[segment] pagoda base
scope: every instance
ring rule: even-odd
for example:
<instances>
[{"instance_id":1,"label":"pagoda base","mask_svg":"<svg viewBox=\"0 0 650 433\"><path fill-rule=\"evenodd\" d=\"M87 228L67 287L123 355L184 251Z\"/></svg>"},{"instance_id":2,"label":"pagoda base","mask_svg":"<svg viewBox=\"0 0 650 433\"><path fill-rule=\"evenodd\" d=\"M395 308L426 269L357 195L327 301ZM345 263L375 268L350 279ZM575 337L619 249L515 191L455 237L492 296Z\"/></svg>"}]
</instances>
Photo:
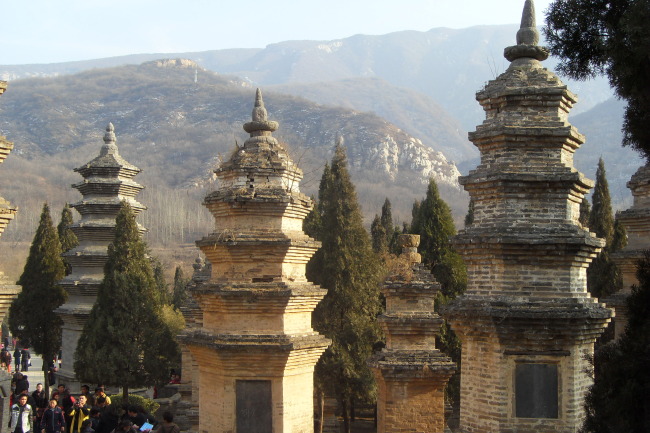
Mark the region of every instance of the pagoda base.
<instances>
[{"instance_id":1,"label":"pagoda base","mask_svg":"<svg viewBox=\"0 0 650 433\"><path fill-rule=\"evenodd\" d=\"M378 417L377 433L400 432L407 426L410 433L443 433L445 429L445 408L444 389L449 379L456 370L456 364L437 350L429 351L384 350L369 361L378 385L377 409Z\"/></svg>"},{"instance_id":2,"label":"pagoda base","mask_svg":"<svg viewBox=\"0 0 650 433\"><path fill-rule=\"evenodd\" d=\"M330 341L316 333L303 336L271 335L217 335L199 331L186 333L183 339L198 366L199 411L200 415L199 433L247 431L259 433L312 433L314 428L313 411L313 372L316 363Z\"/></svg>"},{"instance_id":3,"label":"pagoda base","mask_svg":"<svg viewBox=\"0 0 650 433\"><path fill-rule=\"evenodd\" d=\"M602 332L612 316L612 311L591 298L574 299L570 298L544 302L520 302L496 298L478 300L466 295L446 306L444 313L462 342L460 430L465 433L575 433L581 427L584 416L584 396L593 381L587 372L589 365L586 355L593 354L594 341Z\"/></svg>"}]
</instances>

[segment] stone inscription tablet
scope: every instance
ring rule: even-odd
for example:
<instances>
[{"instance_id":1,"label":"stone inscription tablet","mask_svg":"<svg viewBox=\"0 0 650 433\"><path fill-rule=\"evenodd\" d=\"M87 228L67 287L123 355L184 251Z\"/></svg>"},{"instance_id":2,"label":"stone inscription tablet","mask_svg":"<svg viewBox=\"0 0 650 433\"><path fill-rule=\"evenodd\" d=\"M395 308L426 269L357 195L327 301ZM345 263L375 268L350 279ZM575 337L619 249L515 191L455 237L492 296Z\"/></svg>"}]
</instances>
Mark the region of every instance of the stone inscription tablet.
<instances>
[{"instance_id":1,"label":"stone inscription tablet","mask_svg":"<svg viewBox=\"0 0 650 433\"><path fill-rule=\"evenodd\" d=\"M521 363L516 365L515 378L515 395L516 417L529 418L558 418L558 366L554 364L543 364Z\"/></svg>"},{"instance_id":2,"label":"stone inscription tablet","mask_svg":"<svg viewBox=\"0 0 650 433\"><path fill-rule=\"evenodd\" d=\"M265 380L236 380L236 417L237 433L272 433L272 402L271 381Z\"/></svg>"}]
</instances>

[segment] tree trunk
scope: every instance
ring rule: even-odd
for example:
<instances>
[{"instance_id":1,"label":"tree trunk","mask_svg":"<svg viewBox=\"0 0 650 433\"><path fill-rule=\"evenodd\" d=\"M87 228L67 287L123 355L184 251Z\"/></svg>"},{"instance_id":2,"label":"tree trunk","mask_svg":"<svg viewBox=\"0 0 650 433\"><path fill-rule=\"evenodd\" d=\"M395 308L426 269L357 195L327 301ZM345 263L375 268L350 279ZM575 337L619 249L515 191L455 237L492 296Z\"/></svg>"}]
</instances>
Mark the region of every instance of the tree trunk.
<instances>
[{"instance_id":1,"label":"tree trunk","mask_svg":"<svg viewBox=\"0 0 650 433\"><path fill-rule=\"evenodd\" d=\"M323 391L319 389L317 392L318 407L319 417L316 433L323 433L324 423L324 404L325 400Z\"/></svg>"},{"instance_id":2,"label":"tree trunk","mask_svg":"<svg viewBox=\"0 0 650 433\"><path fill-rule=\"evenodd\" d=\"M127 404L127 406L129 402L128 391L128 386L123 386L122 391L122 404Z\"/></svg>"},{"instance_id":3,"label":"tree trunk","mask_svg":"<svg viewBox=\"0 0 650 433\"><path fill-rule=\"evenodd\" d=\"M48 399L48 403L51 394L50 393L49 374L48 376L49 368L49 362L46 361L46 357L44 355L43 357L42 370L44 374L44 383L43 381L45 393Z\"/></svg>"},{"instance_id":4,"label":"tree trunk","mask_svg":"<svg viewBox=\"0 0 650 433\"><path fill-rule=\"evenodd\" d=\"M354 397L350 397L350 414L351 422L355 422L356 421L356 417L355 404Z\"/></svg>"},{"instance_id":5,"label":"tree trunk","mask_svg":"<svg viewBox=\"0 0 650 433\"><path fill-rule=\"evenodd\" d=\"M342 413L344 425L344 432L347 433L351 433L351 428L349 416L348 405L348 400L346 397L342 397L341 400Z\"/></svg>"}]
</instances>

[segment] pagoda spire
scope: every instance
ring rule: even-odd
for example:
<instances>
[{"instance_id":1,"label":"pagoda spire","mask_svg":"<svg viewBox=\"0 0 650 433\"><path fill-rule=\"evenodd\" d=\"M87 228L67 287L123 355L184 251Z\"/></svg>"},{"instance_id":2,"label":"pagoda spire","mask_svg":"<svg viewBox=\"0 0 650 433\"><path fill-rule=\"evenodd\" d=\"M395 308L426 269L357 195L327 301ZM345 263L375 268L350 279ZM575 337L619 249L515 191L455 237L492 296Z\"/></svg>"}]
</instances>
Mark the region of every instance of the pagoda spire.
<instances>
[{"instance_id":1,"label":"pagoda spire","mask_svg":"<svg viewBox=\"0 0 650 433\"><path fill-rule=\"evenodd\" d=\"M605 243L579 223L579 206L593 184L573 166L574 153L586 140L569 122L568 115L577 98L558 77L539 63L548 56L548 51L538 45L532 0L526 0L517 45L506 48L504 54L512 65L475 95L486 113L485 120L468 136L481 152L480 164L459 180L474 202L474 222L458 232L453 243L467 264L468 284L466 292L446 306L443 313L462 342L460 430L466 433L493 433L502 432L537 433L544 432L573 433L579 430L584 418L584 395L591 382L586 354L593 354L594 342L609 322L612 312L589 295L586 288L586 268Z\"/></svg>"},{"instance_id":2,"label":"pagoda spire","mask_svg":"<svg viewBox=\"0 0 650 433\"><path fill-rule=\"evenodd\" d=\"M128 202L136 214L145 210L145 206L136 201L135 197L144 187L132 180L141 170L125 160L118 153L114 126L111 122L106 127L102 145L98 156L74 170L82 176L83 180L71 186L82 194L81 200L71 205L81 214L81 219L70 227L79 240L79 245L63 255L71 267L71 273L61 280L60 284L68 294L67 302L55 310L63 320L62 331L62 348L63 356L66 360L58 374L59 381L63 382L73 389L80 384L73 368L73 359L78 340L85 324L88 320L103 278L103 268L107 258L108 245L113 241L115 234L115 219L124 201ZM143 232L145 228L138 227Z\"/></svg>"},{"instance_id":3,"label":"pagoda spire","mask_svg":"<svg viewBox=\"0 0 650 433\"><path fill-rule=\"evenodd\" d=\"M549 52L547 48L539 46L539 34L536 24L534 0L526 0L523 9L520 27L516 35L516 39L517 45L505 48L504 53L504 57L508 60L512 62L519 59L532 59L540 61L546 60L549 56Z\"/></svg>"},{"instance_id":4,"label":"pagoda spire","mask_svg":"<svg viewBox=\"0 0 650 433\"><path fill-rule=\"evenodd\" d=\"M104 143L105 143L102 147L100 151L100 156L105 156L110 154L114 155L118 153L118 149L116 143L116 136L114 130L114 126L110 121L108 125L107 125L105 134L103 138Z\"/></svg>"},{"instance_id":5,"label":"pagoda spire","mask_svg":"<svg viewBox=\"0 0 650 433\"><path fill-rule=\"evenodd\" d=\"M20 286L15 285L0 269L0 321L2 321L11 303L21 290ZM2 197L0 197L0 237L9 223L15 216L17 211L16 207ZM0 135L0 165L14 148L13 143L7 140L4 136ZM7 85L7 81L0 81L0 95L2 95L6 89ZM3 263L0 257L0 265Z\"/></svg>"},{"instance_id":6,"label":"pagoda spire","mask_svg":"<svg viewBox=\"0 0 650 433\"><path fill-rule=\"evenodd\" d=\"M195 327L187 327L183 334L185 371L192 370L192 386L201 391L211 389L219 395L219 399L199 399L199 431L228 431L266 433L289 433L313 431L313 368L330 341L311 329L311 313L327 291L309 283L305 275L307 262L321 245L302 231L303 220L314 207L310 198L301 193L299 188L302 172L293 162L283 146L271 135L280 125L268 119L261 92L258 88L250 122L243 124L250 136L231 158L215 170L218 188L205 198L204 203L215 219L214 231L196 243L211 264L210 271L191 287L191 295L200 310L195 312L202 322Z\"/></svg>"},{"instance_id":7,"label":"pagoda spire","mask_svg":"<svg viewBox=\"0 0 650 433\"><path fill-rule=\"evenodd\" d=\"M278 122L268 120L268 114L263 101L261 89L257 88L254 106L252 113L252 118L251 122L245 123L243 127L245 131L249 133L251 137L260 136L271 136L271 133L277 130L279 126ZM257 141L248 139L246 143L256 143Z\"/></svg>"}]
</instances>

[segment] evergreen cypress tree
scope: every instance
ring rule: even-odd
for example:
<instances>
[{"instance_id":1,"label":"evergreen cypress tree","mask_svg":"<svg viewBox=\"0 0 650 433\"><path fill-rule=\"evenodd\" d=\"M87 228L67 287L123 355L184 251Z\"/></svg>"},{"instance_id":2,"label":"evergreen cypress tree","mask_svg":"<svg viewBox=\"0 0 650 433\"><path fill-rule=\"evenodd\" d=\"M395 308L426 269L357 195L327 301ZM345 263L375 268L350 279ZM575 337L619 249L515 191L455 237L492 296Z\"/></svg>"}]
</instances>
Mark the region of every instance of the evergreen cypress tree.
<instances>
[{"instance_id":1,"label":"evergreen cypress tree","mask_svg":"<svg viewBox=\"0 0 650 433\"><path fill-rule=\"evenodd\" d=\"M456 233L450 208L440 197L437 186L434 180L430 179L425 199L418 204L414 203L414 216L410 232L420 235L420 246L419 250L422 256L423 262L431 268L434 276L441 285L443 294L450 297L454 297L463 292L467 284L467 275L466 268L459 254L454 251L451 245L451 239Z\"/></svg>"},{"instance_id":2,"label":"evergreen cypress tree","mask_svg":"<svg viewBox=\"0 0 650 433\"><path fill-rule=\"evenodd\" d=\"M123 402L128 402L128 388L166 383L171 363L178 358L179 350L168 324L162 319L160 299L146 245L140 237L134 215L128 203L124 202L116 218L115 237L108 249L108 258L104 270L104 278L98 292L98 297L80 338L75 355L74 368L80 378L85 381L123 387Z\"/></svg>"},{"instance_id":3,"label":"evergreen cypress tree","mask_svg":"<svg viewBox=\"0 0 650 433\"><path fill-rule=\"evenodd\" d=\"M599 158L598 167L596 173L596 178L594 190L592 198L592 207L589 218L589 223L590 231L594 232L597 236L606 240L608 246L611 244L614 228L614 220L605 167L603 159Z\"/></svg>"},{"instance_id":4,"label":"evergreen cypress tree","mask_svg":"<svg viewBox=\"0 0 650 433\"><path fill-rule=\"evenodd\" d=\"M371 227L372 247L375 252L380 255L384 254L388 252L387 235L383 224L379 215L375 215L375 217L372 222Z\"/></svg>"},{"instance_id":5,"label":"evergreen cypress tree","mask_svg":"<svg viewBox=\"0 0 650 433\"><path fill-rule=\"evenodd\" d=\"M179 310L185 303L187 299L187 286L189 282L189 279L185 278L181 266L177 266L175 270L173 291L172 296L172 304L175 309Z\"/></svg>"},{"instance_id":6,"label":"evergreen cypress tree","mask_svg":"<svg viewBox=\"0 0 650 433\"><path fill-rule=\"evenodd\" d=\"M379 291L378 286L381 278L379 260L372 249L370 237L363 226L362 218L355 191L348 172L345 151L338 143L330 169L325 169L320 185L318 206L322 227L315 237L323 243L316 258L319 267L308 266L308 278L329 291L314 312L314 328L332 340L332 344L325 353L317 366L317 375L319 386L328 388L336 397L341 407L346 431L350 432L350 403L356 400L370 400L374 398L374 379L366 363L372 352L373 347L380 339L380 332L376 319L380 309Z\"/></svg>"},{"instance_id":7,"label":"evergreen cypress tree","mask_svg":"<svg viewBox=\"0 0 650 433\"><path fill-rule=\"evenodd\" d=\"M25 344L29 344L37 353L42 354L43 360L44 383L49 394L49 381L47 380L48 364L47 360L52 360L61 347L61 330L62 320L53 311L66 301L66 292L58 283L65 275L65 267L61 255L61 247L58 236L52 221L48 205L44 204L38 228L34 237L23 272L17 283L22 286L22 290L12 303L9 312L9 325L11 332Z\"/></svg>"},{"instance_id":8,"label":"evergreen cypress tree","mask_svg":"<svg viewBox=\"0 0 650 433\"><path fill-rule=\"evenodd\" d=\"M646 251L645 256L638 264L637 271L638 287L633 287L631 296L627 299L628 313L628 325L619 340L602 346L596 351L594 358L594 384L590 387L585 400L586 418L581 433L650 432L650 375L648 369L650 361L650 252Z\"/></svg>"},{"instance_id":9,"label":"evergreen cypress tree","mask_svg":"<svg viewBox=\"0 0 650 433\"><path fill-rule=\"evenodd\" d=\"M580 224L584 227L589 227L589 220L591 212L591 206L587 198L583 196L583 199L580 205L579 216L579 220Z\"/></svg>"},{"instance_id":10,"label":"evergreen cypress tree","mask_svg":"<svg viewBox=\"0 0 650 433\"><path fill-rule=\"evenodd\" d=\"M171 305L171 299L168 286L165 279L164 272L164 268L162 264L158 258L153 257L151 260L153 271L154 279L156 283L156 291L159 297L159 303L162 305Z\"/></svg>"},{"instance_id":11,"label":"evergreen cypress tree","mask_svg":"<svg viewBox=\"0 0 650 433\"><path fill-rule=\"evenodd\" d=\"M589 229L598 236L606 240L606 245L596 258L592 262L587 271L587 281L588 289L592 296L599 298L603 298L617 291L623 285L619 269L611 258L611 254L616 251L616 247L622 243L620 236L624 236L624 228L620 224L618 229L619 233L615 246L614 240L615 226L604 162L601 157L598 164L596 179L592 200L593 204L589 217Z\"/></svg>"},{"instance_id":12,"label":"evergreen cypress tree","mask_svg":"<svg viewBox=\"0 0 650 433\"><path fill-rule=\"evenodd\" d=\"M468 210L464 220L464 226L467 227L471 225L473 223L474 219L474 203L473 199L470 198L469 204L468 206Z\"/></svg>"},{"instance_id":13,"label":"evergreen cypress tree","mask_svg":"<svg viewBox=\"0 0 650 433\"><path fill-rule=\"evenodd\" d=\"M66 203L61 212L61 218L57 228L58 235L61 246L62 253L67 252L76 247L79 243L77 238L73 231L70 228L73 223L73 218L70 206ZM71 271L71 267L64 258L65 270L65 274L69 275Z\"/></svg>"}]
</instances>

